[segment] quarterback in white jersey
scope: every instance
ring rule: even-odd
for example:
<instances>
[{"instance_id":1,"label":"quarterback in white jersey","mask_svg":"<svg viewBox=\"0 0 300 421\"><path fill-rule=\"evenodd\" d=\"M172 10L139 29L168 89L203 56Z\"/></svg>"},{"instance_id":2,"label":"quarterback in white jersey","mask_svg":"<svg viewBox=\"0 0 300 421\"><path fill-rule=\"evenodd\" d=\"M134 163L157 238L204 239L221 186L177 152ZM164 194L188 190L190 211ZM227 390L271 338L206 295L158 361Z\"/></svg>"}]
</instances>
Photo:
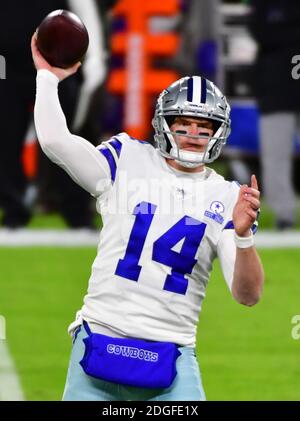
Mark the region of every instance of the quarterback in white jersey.
<instances>
[{"instance_id":1,"label":"quarterback in white jersey","mask_svg":"<svg viewBox=\"0 0 300 421\"><path fill-rule=\"evenodd\" d=\"M158 99L153 122L155 133L156 149L150 144L121 133L95 147L85 140L69 133L57 94L58 82L75 72L78 66L65 70L51 67L38 52L33 37L32 44L33 56L37 70L37 92L35 110L35 122L39 141L43 150L52 161L64 168L74 180L94 196L103 221L97 256L94 261L84 304L69 330L78 334L73 349L64 399L112 400L126 398L131 399L182 400L205 399L194 354L196 329L202 302L215 257L219 257L225 280L234 298L242 304L253 305L260 299L263 282L263 270L254 246L253 233L256 229L256 218L260 203L256 178L252 175L250 187L227 181L213 170L204 165L217 159L230 132L230 108L224 96L212 82L198 76L181 78L163 91ZM158 391L151 384L150 389L141 387L133 392L131 380L119 381L123 388L123 395L119 395L111 377L96 376L98 384L90 382L89 373L78 364L88 352L82 347L87 335L96 335L96 339L102 337L124 341L131 338L157 343L174 343L181 353L177 361L177 376L168 388ZM109 347L111 353L119 347L119 342ZM86 392L78 392L79 383ZM145 349L140 349L138 355L144 355Z\"/></svg>"}]
</instances>

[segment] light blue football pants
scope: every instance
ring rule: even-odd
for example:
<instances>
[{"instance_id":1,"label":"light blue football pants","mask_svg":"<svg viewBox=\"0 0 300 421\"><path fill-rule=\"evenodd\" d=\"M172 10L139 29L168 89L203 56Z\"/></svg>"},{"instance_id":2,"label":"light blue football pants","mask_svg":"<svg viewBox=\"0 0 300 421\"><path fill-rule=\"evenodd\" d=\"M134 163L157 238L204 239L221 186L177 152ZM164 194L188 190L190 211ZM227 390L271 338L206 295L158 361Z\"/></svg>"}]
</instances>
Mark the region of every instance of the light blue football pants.
<instances>
[{"instance_id":1,"label":"light blue football pants","mask_svg":"<svg viewBox=\"0 0 300 421\"><path fill-rule=\"evenodd\" d=\"M73 344L73 345L63 398L66 401L125 401L129 400L138 401L196 401L205 400L205 395L202 384L198 365L193 348L183 347L179 348L181 354L177 360L177 375L174 381L170 387L163 389L151 389L121 385L91 377L86 374L79 363L84 356L85 346L82 340L88 336L82 325Z\"/></svg>"}]
</instances>

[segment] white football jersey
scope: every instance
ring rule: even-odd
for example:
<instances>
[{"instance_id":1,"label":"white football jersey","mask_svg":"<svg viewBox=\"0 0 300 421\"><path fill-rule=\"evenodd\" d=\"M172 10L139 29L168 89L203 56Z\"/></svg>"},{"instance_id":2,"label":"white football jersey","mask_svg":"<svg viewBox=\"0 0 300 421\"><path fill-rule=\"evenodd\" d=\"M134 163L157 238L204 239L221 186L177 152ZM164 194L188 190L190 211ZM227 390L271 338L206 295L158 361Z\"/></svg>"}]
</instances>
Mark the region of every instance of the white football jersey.
<instances>
[{"instance_id":1,"label":"white football jersey","mask_svg":"<svg viewBox=\"0 0 300 421\"><path fill-rule=\"evenodd\" d=\"M152 145L132 138L123 133L98 146L99 151L107 161L111 178L107 184L98 187L105 191L99 196L97 206L103 220L97 257L94 261L87 294L84 300L81 316L88 321L100 324L122 335L150 340L174 342L181 345L194 346L197 323L214 258L219 253L222 265L227 269L226 277L230 287L232 277L235 254L232 231L232 211L240 189L236 182L229 182L209 168L202 172L190 174L174 170ZM229 235L223 235L223 249L228 247L227 257L218 252L222 235L226 229Z\"/></svg>"},{"instance_id":2,"label":"white football jersey","mask_svg":"<svg viewBox=\"0 0 300 421\"><path fill-rule=\"evenodd\" d=\"M35 110L35 123L40 144L47 156L67 172L73 180L97 198L97 207L102 216L103 222L97 256L93 264L87 293L84 304L70 330L81 324L82 318L89 322L92 330L100 333L159 341L168 341L185 346L194 346L198 319L214 258L219 257L224 277L231 290L236 250L233 235L232 212L239 193L239 185L234 182L229 182L209 168L197 173L187 173L173 169L152 145L131 138L125 133L116 136L96 148L83 138L70 133L59 101L57 87L60 80L46 69L38 70Z\"/></svg>"}]
</instances>

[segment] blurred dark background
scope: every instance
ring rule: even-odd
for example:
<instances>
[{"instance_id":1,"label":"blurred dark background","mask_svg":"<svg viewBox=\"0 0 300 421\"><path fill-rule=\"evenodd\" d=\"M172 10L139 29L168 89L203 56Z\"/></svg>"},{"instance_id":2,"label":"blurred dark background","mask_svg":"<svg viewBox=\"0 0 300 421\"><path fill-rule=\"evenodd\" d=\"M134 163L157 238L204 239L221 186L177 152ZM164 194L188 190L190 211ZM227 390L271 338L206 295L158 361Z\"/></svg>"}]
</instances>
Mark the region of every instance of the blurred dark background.
<instances>
[{"instance_id":1,"label":"blurred dark background","mask_svg":"<svg viewBox=\"0 0 300 421\"><path fill-rule=\"evenodd\" d=\"M71 10L79 15L87 27L93 42L80 73L62 83L59 89L62 104L71 130L75 133L83 136L96 145L113 134L124 131L137 138L152 141L151 118L156 97L162 89L178 77L194 74L198 74L213 80L226 95L232 108L232 133L220 159L212 166L226 177L247 184L252 173L257 174L264 197L275 216L275 227L279 229L292 228L297 222L297 198L300 188L299 166L300 146L298 122L300 113L300 82L297 71L297 56L300 52L300 3L295 0L250 0L246 1L192 0L139 1L135 0L89 0L83 3L77 0L19 1L2 2L0 13L0 53L6 60L6 78L0 80L1 110L0 207L2 211L2 225L11 228L25 227L36 213L60 213L70 228L94 228L94 206L89 197L41 153L37 145L32 124L32 113L35 91L35 75L30 54L30 38L39 23L50 11L61 8Z\"/></svg>"}]
</instances>

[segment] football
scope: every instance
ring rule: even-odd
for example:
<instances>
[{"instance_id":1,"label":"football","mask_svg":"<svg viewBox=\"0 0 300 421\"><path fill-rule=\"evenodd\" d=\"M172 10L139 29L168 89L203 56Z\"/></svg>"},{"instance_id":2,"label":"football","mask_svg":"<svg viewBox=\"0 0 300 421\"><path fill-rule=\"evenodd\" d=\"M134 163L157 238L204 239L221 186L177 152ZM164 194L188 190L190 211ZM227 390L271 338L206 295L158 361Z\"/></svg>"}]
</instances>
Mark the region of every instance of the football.
<instances>
[{"instance_id":1,"label":"football","mask_svg":"<svg viewBox=\"0 0 300 421\"><path fill-rule=\"evenodd\" d=\"M89 37L88 32L85 26L78 16L71 12L64 10L55 10L46 16L37 29L37 46L40 52L50 65L55 67L66 68L70 67L79 61L82 61L88 48L89 42Z\"/></svg>"}]
</instances>

